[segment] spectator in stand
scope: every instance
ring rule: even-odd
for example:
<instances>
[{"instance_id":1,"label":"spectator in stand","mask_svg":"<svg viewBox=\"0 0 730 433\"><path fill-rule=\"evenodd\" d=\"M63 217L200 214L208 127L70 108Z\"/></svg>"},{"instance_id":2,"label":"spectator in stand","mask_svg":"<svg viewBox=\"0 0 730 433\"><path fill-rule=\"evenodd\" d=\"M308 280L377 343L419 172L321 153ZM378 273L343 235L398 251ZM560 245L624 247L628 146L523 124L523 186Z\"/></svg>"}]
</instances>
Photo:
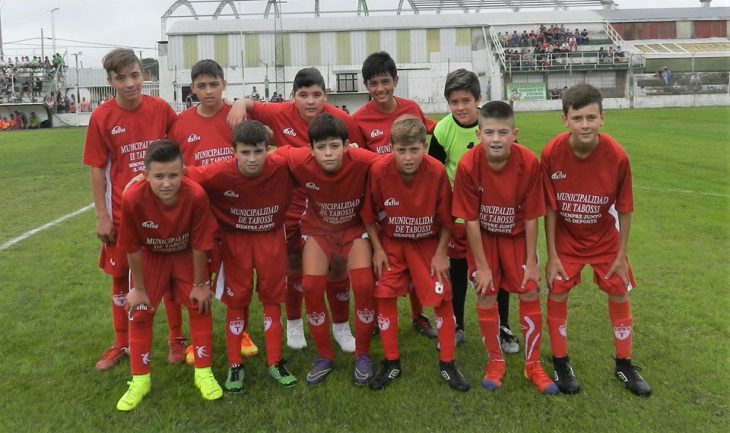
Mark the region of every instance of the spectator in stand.
<instances>
[{"instance_id":1,"label":"spectator in stand","mask_svg":"<svg viewBox=\"0 0 730 433\"><path fill-rule=\"evenodd\" d=\"M529 36L526 30L523 30L523 32L520 37L520 43L522 47L526 47L529 46Z\"/></svg>"},{"instance_id":2,"label":"spectator in stand","mask_svg":"<svg viewBox=\"0 0 730 433\"><path fill-rule=\"evenodd\" d=\"M47 70L52 68L53 65L52 64L47 55L45 57L41 65L43 68Z\"/></svg>"},{"instance_id":3,"label":"spectator in stand","mask_svg":"<svg viewBox=\"0 0 730 433\"><path fill-rule=\"evenodd\" d=\"M39 118L35 112L31 112L30 114L29 125L29 129L36 129L40 128L41 122L40 118Z\"/></svg>"},{"instance_id":4,"label":"spectator in stand","mask_svg":"<svg viewBox=\"0 0 730 433\"><path fill-rule=\"evenodd\" d=\"M693 72L690 78L689 83L690 91L697 92L701 92L702 88L702 85L701 80L699 76L696 72Z\"/></svg>"},{"instance_id":5,"label":"spectator in stand","mask_svg":"<svg viewBox=\"0 0 730 433\"><path fill-rule=\"evenodd\" d=\"M21 114L21 113L16 110L17 111L14 111L16 122L16 129L25 129L26 121Z\"/></svg>"},{"instance_id":6,"label":"spectator in stand","mask_svg":"<svg viewBox=\"0 0 730 433\"><path fill-rule=\"evenodd\" d=\"M583 45L587 45L589 42L589 35L588 31L584 28L582 32L580 33L582 42L580 43Z\"/></svg>"},{"instance_id":7,"label":"spectator in stand","mask_svg":"<svg viewBox=\"0 0 730 433\"><path fill-rule=\"evenodd\" d=\"M13 130L17 128L17 123L15 117L15 115L11 113L8 122L8 129Z\"/></svg>"},{"instance_id":8,"label":"spectator in stand","mask_svg":"<svg viewBox=\"0 0 730 433\"><path fill-rule=\"evenodd\" d=\"M278 94L275 90L272 95L269 101L270 102L278 102Z\"/></svg>"},{"instance_id":9,"label":"spectator in stand","mask_svg":"<svg viewBox=\"0 0 730 433\"><path fill-rule=\"evenodd\" d=\"M511 38L511 46L516 47L520 46L519 45L520 40L520 36L518 35L516 30L514 30L512 35Z\"/></svg>"},{"instance_id":10,"label":"spectator in stand","mask_svg":"<svg viewBox=\"0 0 730 433\"><path fill-rule=\"evenodd\" d=\"M577 40L574 35L570 35L570 36L568 39L568 47L569 51L577 51Z\"/></svg>"},{"instance_id":11,"label":"spectator in stand","mask_svg":"<svg viewBox=\"0 0 730 433\"><path fill-rule=\"evenodd\" d=\"M84 96L82 99L79 105L80 109L80 112L89 112L89 103Z\"/></svg>"},{"instance_id":12,"label":"spectator in stand","mask_svg":"<svg viewBox=\"0 0 730 433\"><path fill-rule=\"evenodd\" d=\"M528 36L529 38L529 45L530 47L534 47L537 46L537 39L538 37L537 32L536 34L534 30L531 30Z\"/></svg>"},{"instance_id":13,"label":"spectator in stand","mask_svg":"<svg viewBox=\"0 0 730 433\"><path fill-rule=\"evenodd\" d=\"M668 67L668 66L665 65L661 74L662 81L664 82L664 85L669 85L671 78L671 72Z\"/></svg>"}]
</instances>

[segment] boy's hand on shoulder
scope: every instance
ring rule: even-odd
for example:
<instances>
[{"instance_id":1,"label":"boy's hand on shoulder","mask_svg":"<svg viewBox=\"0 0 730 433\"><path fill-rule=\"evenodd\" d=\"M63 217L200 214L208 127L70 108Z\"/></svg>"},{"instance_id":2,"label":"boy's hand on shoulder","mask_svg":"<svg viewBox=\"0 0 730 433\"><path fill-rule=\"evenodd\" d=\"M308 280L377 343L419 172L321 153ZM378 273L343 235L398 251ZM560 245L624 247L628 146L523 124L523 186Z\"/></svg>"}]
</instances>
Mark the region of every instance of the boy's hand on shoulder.
<instances>
[{"instance_id":1,"label":"boy's hand on shoulder","mask_svg":"<svg viewBox=\"0 0 730 433\"><path fill-rule=\"evenodd\" d=\"M125 185L124 190L125 191L133 185L139 182L144 179L144 175L140 173L133 178Z\"/></svg>"},{"instance_id":2,"label":"boy's hand on shoulder","mask_svg":"<svg viewBox=\"0 0 730 433\"><path fill-rule=\"evenodd\" d=\"M610 267L608 272L603 279L608 280L613 276L617 275L621 278L625 286L628 286L630 282L629 277L629 269L628 262L625 257L617 257Z\"/></svg>"},{"instance_id":3,"label":"boy's hand on shoulder","mask_svg":"<svg viewBox=\"0 0 730 433\"><path fill-rule=\"evenodd\" d=\"M209 312L211 304L212 293L210 290L210 281L206 281L202 283L193 283L192 289L189 298L192 304L197 306L199 314L205 314Z\"/></svg>"},{"instance_id":4,"label":"boy's hand on shoulder","mask_svg":"<svg viewBox=\"0 0 730 433\"><path fill-rule=\"evenodd\" d=\"M546 265L545 271L548 287L551 288L552 284L555 279L564 280L568 280L569 277L563 267L561 261L557 258L548 258Z\"/></svg>"},{"instance_id":5,"label":"boy's hand on shoulder","mask_svg":"<svg viewBox=\"0 0 730 433\"><path fill-rule=\"evenodd\" d=\"M98 238L103 242L107 244L113 244L115 241L115 229L113 224L111 220L108 215L104 214L105 215L97 215L96 220L96 233Z\"/></svg>"},{"instance_id":6,"label":"boy's hand on shoulder","mask_svg":"<svg viewBox=\"0 0 730 433\"><path fill-rule=\"evenodd\" d=\"M232 129L237 125L242 122L248 119L248 114L245 100L240 100L235 102L234 102L226 118L226 122L228 126Z\"/></svg>"}]
</instances>

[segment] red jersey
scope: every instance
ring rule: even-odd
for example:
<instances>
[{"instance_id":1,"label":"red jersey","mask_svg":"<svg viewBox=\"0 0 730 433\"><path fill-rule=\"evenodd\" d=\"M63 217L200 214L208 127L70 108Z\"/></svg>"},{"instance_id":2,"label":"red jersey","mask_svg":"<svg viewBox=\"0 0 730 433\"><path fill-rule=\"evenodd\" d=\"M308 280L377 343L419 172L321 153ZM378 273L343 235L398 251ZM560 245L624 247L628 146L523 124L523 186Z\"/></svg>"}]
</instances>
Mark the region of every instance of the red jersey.
<instances>
[{"instance_id":1,"label":"red jersey","mask_svg":"<svg viewBox=\"0 0 730 433\"><path fill-rule=\"evenodd\" d=\"M353 117L365 140L363 146L379 154L391 153L391 134L390 134L392 123L399 117L405 114L411 114L421 119L426 127L427 133L431 134L436 126L436 122L427 117L416 102L409 99L395 97L397 106L394 112L390 113L383 113L377 110L372 100L360 108L353 116Z\"/></svg>"},{"instance_id":2,"label":"red jersey","mask_svg":"<svg viewBox=\"0 0 730 433\"><path fill-rule=\"evenodd\" d=\"M525 230L525 220L531 220L545 215L545 209L540 170L537 157L528 149L518 143L512 143L510 155L504 167L498 172L492 170L488 163L486 153L482 145L478 145L467 152L459 161L454 186L454 194L452 212L454 216L469 221L478 220L482 229L492 234L514 236L522 234Z\"/></svg>"},{"instance_id":3,"label":"red jersey","mask_svg":"<svg viewBox=\"0 0 730 433\"><path fill-rule=\"evenodd\" d=\"M196 166L205 165L234 158L234 151L232 147L232 130L226 123L226 118L230 110L230 105L223 104L223 108L212 117L205 117L198 114L196 106L188 109L180 114L167 135L178 144L183 154L183 160L186 166Z\"/></svg>"},{"instance_id":4,"label":"red jersey","mask_svg":"<svg viewBox=\"0 0 730 433\"><path fill-rule=\"evenodd\" d=\"M254 101L251 117L267 125L273 132L272 144L276 146L289 145L296 147L309 147L308 129L309 125L300 115L294 103L265 103ZM325 103L322 112L330 114L344 122L347 128L349 141L355 143L364 143L363 137L352 118L345 112Z\"/></svg>"},{"instance_id":5,"label":"red jersey","mask_svg":"<svg viewBox=\"0 0 730 433\"><path fill-rule=\"evenodd\" d=\"M291 200L294 183L289 171L286 156L275 153L267 154L262 174L253 178L247 178L240 173L236 158L202 167L188 167L186 174L200 184L207 192L213 213L222 229L228 231L262 232L276 230L283 225L287 208Z\"/></svg>"},{"instance_id":6,"label":"red jersey","mask_svg":"<svg viewBox=\"0 0 730 433\"><path fill-rule=\"evenodd\" d=\"M542 152L542 170L547 204L556 212L556 226L555 239L557 251L561 258L586 263L606 263L615 260L619 244L618 213L629 213L633 211L632 181L629 160L623 148L610 136L600 133L598 145L586 159L577 158L569 144L570 131L557 136L546 145Z\"/></svg>"},{"instance_id":7,"label":"red jersey","mask_svg":"<svg viewBox=\"0 0 730 433\"><path fill-rule=\"evenodd\" d=\"M141 105L132 111L123 110L115 100L108 101L92 112L84 146L83 163L91 167L105 168L106 180L106 205L115 226L119 225L121 214L121 197L125 186L132 178L144 170L144 158L149 144L165 137L176 116L168 103L159 98L143 95Z\"/></svg>"},{"instance_id":8,"label":"red jersey","mask_svg":"<svg viewBox=\"0 0 730 433\"><path fill-rule=\"evenodd\" d=\"M206 251L214 247L213 236L216 229L215 221L211 213L205 191L191 179L183 178L176 202L169 206L163 204L153 192L146 180L140 181L124 192L122 200L122 217L119 238L119 244L124 252L133 253L144 248L148 253L164 254L193 250Z\"/></svg>"},{"instance_id":9,"label":"red jersey","mask_svg":"<svg viewBox=\"0 0 730 433\"><path fill-rule=\"evenodd\" d=\"M414 178L408 183L400 176L394 156L390 154L373 164L370 172L364 206L361 214L363 221L367 224L379 223L385 236L398 239L422 239L438 236L442 226L448 229L453 228L453 220L451 216L451 188L444 166L436 159L427 155L424 156Z\"/></svg>"},{"instance_id":10,"label":"red jersey","mask_svg":"<svg viewBox=\"0 0 730 433\"><path fill-rule=\"evenodd\" d=\"M303 186L307 199L307 208L301 220L301 229L303 234L325 231L339 231L363 224L360 215L370 167L379 156L374 153L360 148L349 148L343 156L342 167L337 173L329 174L324 171L313 157L310 150L306 148L289 148L287 153L290 171L298 183Z\"/></svg>"}]
</instances>

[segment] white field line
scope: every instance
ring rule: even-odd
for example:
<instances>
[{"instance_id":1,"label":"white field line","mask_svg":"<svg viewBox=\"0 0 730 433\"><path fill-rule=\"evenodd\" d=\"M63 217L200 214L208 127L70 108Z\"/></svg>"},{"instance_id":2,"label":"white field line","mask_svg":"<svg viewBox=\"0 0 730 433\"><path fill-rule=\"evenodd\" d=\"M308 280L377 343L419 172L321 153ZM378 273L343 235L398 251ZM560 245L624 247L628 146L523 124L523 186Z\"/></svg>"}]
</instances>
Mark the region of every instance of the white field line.
<instances>
[{"instance_id":1,"label":"white field line","mask_svg":"<svg viewBox=\"0 0 730 433\"><path fill-rule=\"evenodd\" d=\"M705 192L689 190L677 189L670 189L647 187L634 185L634 188L650 191L658 192L671 193L680 193L698 195L727 198L730 197L729 195L725 194L710 192Z\"/></svg>"},{"instance_id":2,"label":"white field line","mask_svg":"<svg viewBox=\"0 0 730 433\"><path fill-rule=\"evenodd\" d=\"M0 251L4 250L22 241L35 234L57 225L68 219L72 218L94 207L94 203L70 213L62 216L50 222L38 227L31 230L23 234L0 245Z\"/></svg>"}]
</instances>

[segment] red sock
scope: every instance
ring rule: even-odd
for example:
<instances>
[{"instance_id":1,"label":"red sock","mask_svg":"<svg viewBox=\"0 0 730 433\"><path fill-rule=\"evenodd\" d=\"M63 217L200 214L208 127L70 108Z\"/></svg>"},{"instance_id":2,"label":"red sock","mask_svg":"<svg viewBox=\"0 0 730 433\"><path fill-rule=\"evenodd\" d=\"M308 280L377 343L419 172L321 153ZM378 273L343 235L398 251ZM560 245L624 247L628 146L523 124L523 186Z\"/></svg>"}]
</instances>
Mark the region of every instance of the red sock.
<instances>
[{"instance_id":1,"label":"red sock","mask_svg":"<svg viewBox=\"0 0 730 433\"><path fill-rule=\"evenodd\" d=\"M490 361L503 361L504 359L499 336L499 315L497 306L496 304L491 307L487 308L478 307L478 317L480 330Z\"/></svg>"},{"instance_id":2,"label":"red sock","mask_svg":"<svg viewBox=\"0 0 730 433\"><path fill-rule=\"evenodd\" d=\"M241 355L241 338L246 325L245 313L246 309L228 306L226 313L226 346L229 365L241 364L242 360Z\"/></svg>"},{"instance_id":3,"label":"red sock","mask_svg":"<svg viewBox=\"0 0 730 433\"><path fill-rule=\"evenodd\" d=\"M334 282L330 281L327 282L326 292L327 296L333 323L341 323L348 322L349 318L349 312L350 286L349 279L345 278L344 280Z\"/></svg>"},{"instance_id":4,"label":"red sock","mask_svg":"<svg viewBox=\"0 0 730 433\"><path fill-rule=\"evenodd\" d=\"M129 290L129 275L121 277L114 277L112 281L112 320L115 333L115 341L114 345L120 347L129 347L128 318L126 307L126 297Z\"/></svg>"},{"instance_id":5,"label":"red sock","mask_svg":"<svg viewBox=\"0 0 730 433\"><path fill-rule=\"evenodd\" d=\"M141 375L148 374L150 370L151 351L153 332L153 328L154 310L145 310L143 311L137 311L133 312L133 319L129 321L129 339L128 343L130 352L130 369L132 375Z\"/></svg>"},{"instance_id":6,"label":"red sock","mask_svg":"<svg viewBox=\"0 0 730 433\"><path fill-rule=\"evenodd\" d=\"M304 275L302 279L302 285L304 293L305 305L308 318L310 332L317 348L319 356L327 359L334 360L334 354L330 338L329 325L330 324L324 299L325 295L327 276Z\"/></svg>"},{"instance_id":7,"label":"red sock","mask_svg":"<svg viewBox=\"0 0 730 433\"><path fill-rule=\"evenodd\" d=\"M630 305L629 301L618 303L608 301L609 314L613 328L614 342L616 349L616 359L631 359L632 355L633 322L630 310Z\"/></svg>"},{"instance_id":8,"label":"red sock","mask_svg":"<svg viewBox=\"0 0 730 433\"><path fill-rule=\"evenodd\" d=\"M385 359L390 360L395 360L399 358L398 335L398 317L397 298L381 298L376 299L378 314L378 322Z\"/></svg>"},{"instance_id":9,"label":"red sock","mask_svg":"<svg viewBox=\"0 0 730 433\"><path fill-rule=\"evenodd\" d=\"M525 343L525 364L540 362L540 352L543 328L541 308L539 299L528 301L521 299L519 305L520 321Z\"/></svg>"},{"instance_id":10,"label":"red sock","mask_svg":"<svg viewBox=\"0 0 730 433\"><path fill-rule=\"evenodd\" d=\"M169 299L167 295L163 297L169 334L169 341L172 341L178 338L183 338L182 327L182 319L181 306L176 302Z\"/></svg>"},{"instance_id":11,"label":"red sock","mask_svg":"<svg viewBox=\"0 0 730 433\"><path fill-rule=\"evenodd\" d=\"M195 368L204 368L212 366L213 349L212 348L212 313L202 314L198 313L197 307L188 308L191 337L194 353L195 360L194 364Z\"/></svg>"},{"instance_id":12,"label":"red sock","mask_svg":"<svg viewBox=\"0 0 730 433\"><path fill-rule=\"evenodd\" d=\"M267 365L273 365L278 363L281 359L282 345L282 338L283 330L281 320L281 308L280 304L263 304L263 310L264 334L267 359Z\"/></svg>"},{"instance_id":13,"label":"red sock","mask_svg":"<svg viewBox=\"0 0 730 433\"><path fill-rule=\"evenodd\" d=\"M373 296L374 290L374 279L372 267L352 269L349 271L352 288L355 298L355 309L356 313L355 328L356 347L355 356L366 355L370 355L370 344L375 323L375 301Z\"/></svg>"},{"instance_id":14,"label":"red sock","mask_svg":"<svg viewBox=\"0 0 730 433\"><path fill-rule=\"evenodd\" d=\"M453 305L451 301L443 301L440 306L435 307L435 320L438 333L438 340L440 349L439 354L440 361L446 362L450 362L454 360L455 334L456 327L454 317ZM412 297L416 297L414 293Z\"/></svg>"},{"instance_id":15,"label":"red sock","mask_svg":"<svg viewBox=\"0 0 730 433\"><path fill-rule=\"evenodd\" d=\"M287 273L286 296L286 315L288 320L292 320L301 319L302 315L301 314L303 297L302 284L302 276L299 274Z\"/></svg>"},{"instance_id":16,"label":"red sock","mask_svg":"<svg viewBox=\"0 0 730 433\"><path fill-rule=\"evenodd\" d=\"M567 314L568 304L567 300L563 302L554 301L548 297L547 308L547 320L552 352L554 357L561 358L568 356L567 343Z\"/></svg>"},{"instance_id":17,"label":"red sock","mask_svg":"<svg viewBox=\"0 0 730 433\"><path fill-rule=\"evenodd\" d=\"M416 321L423 312L423 308L413 288L409 292L408 297L410 301L411 309L411 317L412 321Z\"/></svg>"}]
</instances>

